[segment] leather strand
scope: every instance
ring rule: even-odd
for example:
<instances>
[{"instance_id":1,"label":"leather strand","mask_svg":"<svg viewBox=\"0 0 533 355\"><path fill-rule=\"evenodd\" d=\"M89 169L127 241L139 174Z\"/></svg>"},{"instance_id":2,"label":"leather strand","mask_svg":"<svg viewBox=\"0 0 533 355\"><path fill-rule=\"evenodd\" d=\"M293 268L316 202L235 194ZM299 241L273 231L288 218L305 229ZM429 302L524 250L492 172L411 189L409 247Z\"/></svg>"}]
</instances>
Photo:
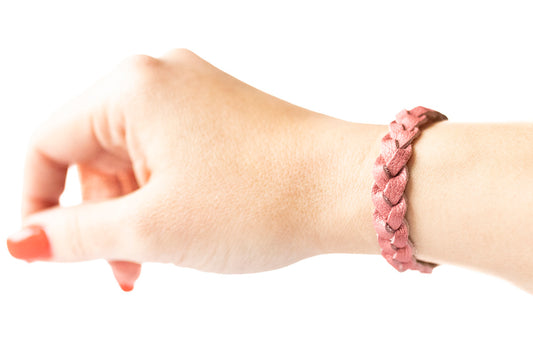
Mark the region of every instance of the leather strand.
<instances>
[{"instance_id":1,"label":"leather strand","mask_svg":"<svg viewBox=\"0 0 533 355\"><path fill-rule=\"evenodd\" d=\"M401 272L410 269L419 271L423 273L431 273L436 264L417 260L415 256L416 252L415 246L409 236L409 226L405 217L407 210L407 200L405 194L405 190L409 177L407 164L412 154L412 143L420 134L420 130L425 123L447 120L446 116L436 111L419 106L409 111L404 109L396 115L396 119L389 124L389 132L382 138L380 154L374 164L372 173L375 181L372 187L372 200L375 207L373 215L373 220L382 256L396 269Z\"/></svg>"}]
</instances>

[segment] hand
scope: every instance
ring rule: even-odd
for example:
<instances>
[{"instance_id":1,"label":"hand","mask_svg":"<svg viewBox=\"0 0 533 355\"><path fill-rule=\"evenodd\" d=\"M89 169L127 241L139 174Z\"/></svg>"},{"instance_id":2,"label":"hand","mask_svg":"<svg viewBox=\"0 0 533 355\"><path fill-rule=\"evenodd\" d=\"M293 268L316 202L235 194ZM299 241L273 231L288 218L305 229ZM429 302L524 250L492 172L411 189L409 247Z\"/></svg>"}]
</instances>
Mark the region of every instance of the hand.
<instances>
[{"instance_id":1,"label":"hand","mask_svg":"<svg viewBox=\"0 0 533 355\"><path fill-rule=\"evenodd\" d=\"M75 261L102 259L109 260L118 281L124 290L131 290L139 274L141 262L163 262L217 273L243 273L264 271L281 267L324 251L317 223L324 220L320 197L325 194L321 181L327 171L328 149L321 150L319 135L333 119L293 105L264 93L217 69L190 51L176 49L159 58L137 55L123 62L109 75L56 113L35 132L27 155L22 203L23 227L41 226L47 238L35 227L8 239L8 247L14 256L28 260ZM74 164L78 167L84 202L78 206L62 207L58 205L68 167ZM41 247L27 247L31 239ZM24 237L26 241L14 241Z\"/></svg>"}]
</instances>

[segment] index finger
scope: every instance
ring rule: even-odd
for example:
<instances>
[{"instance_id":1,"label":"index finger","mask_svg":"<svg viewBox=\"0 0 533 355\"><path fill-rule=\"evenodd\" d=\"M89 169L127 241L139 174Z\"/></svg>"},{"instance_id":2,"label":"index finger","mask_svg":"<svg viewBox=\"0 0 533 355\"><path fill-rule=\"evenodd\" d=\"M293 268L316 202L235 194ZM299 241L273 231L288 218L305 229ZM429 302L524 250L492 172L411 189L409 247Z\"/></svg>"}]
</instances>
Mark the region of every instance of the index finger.
<instances>
[{"instance_id":1,"label":"index finger","mask_svg":"<svg viewBox=\"0 0 533 355\"><path fill-rule=\"evenodd\" d=\"M95 120L102 119L102 103L98 102L92 90L88 90L87 92L72 100L56 112L34 132L26 153L24 171L22 205L22 218L40 210L58 205L60 196L64 189L67 171L69 166L74 163L86 161L98 155L103 149L94 133Z\"/></svg>"}]
</instances>

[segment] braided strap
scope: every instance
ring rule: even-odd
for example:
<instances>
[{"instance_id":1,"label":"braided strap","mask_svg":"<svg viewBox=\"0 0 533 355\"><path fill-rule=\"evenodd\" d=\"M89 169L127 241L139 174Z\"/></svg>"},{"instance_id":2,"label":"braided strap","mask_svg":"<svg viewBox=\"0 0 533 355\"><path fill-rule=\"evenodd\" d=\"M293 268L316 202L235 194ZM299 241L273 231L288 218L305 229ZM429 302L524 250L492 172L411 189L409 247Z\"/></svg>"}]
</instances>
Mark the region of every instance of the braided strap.
<instances>
[{"instance_id":1,"label":"braided strap","mask_svg":"<svg viewBox=\"0 0 533 355\"><path fill-rule=\"evenodd\" d=\"M436 111L419 106L409 111L404 109L396 115L396 119L389 124L389 132L382 138L380 156L376 159L373 169L374 183L372 189L372 200L375 207L373 215L373 221L382 255L396 269L401 272L410 269L419 271L423 273L431 273L436 264L415 259L415 248L409 237L409 227L405 217L407 210L407 202L404 193L409 176L407 165L412 153L412 143L420 134L420 129L426 122L447 120L446 116Z\"/></svg>"}]
</instances>

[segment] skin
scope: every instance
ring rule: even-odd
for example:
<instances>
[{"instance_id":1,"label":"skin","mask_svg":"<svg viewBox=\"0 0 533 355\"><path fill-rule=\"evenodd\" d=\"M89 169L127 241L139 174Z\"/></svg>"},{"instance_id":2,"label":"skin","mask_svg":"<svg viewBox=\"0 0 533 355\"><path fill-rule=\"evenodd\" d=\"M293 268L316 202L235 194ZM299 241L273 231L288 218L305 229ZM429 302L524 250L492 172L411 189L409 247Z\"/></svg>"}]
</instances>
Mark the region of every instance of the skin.
<instances>
[{"instance_id":1,"label":"skin","mask_svg":"<svg viewBox=\"0 0 533 355\"><path fill-rule=\"evenodd\" d=\"M66 262L96 259L108 259L118 281L129 289L139 275L142 262L161 262L216 273L250 273L276 269L315 255L327 253L380 254L372 223L371 170L388 126L354 123L310 111L266 94L226 74L186 49L175 49L159 58L139 55L127 59L87 91L64 106L34 132L26 161L22 207L23 225L44 225L52 248L52 261ZM529 229L533 194L525 193L533 175L533 123L473 124L447 121L427 126L415 143L409 167L407 220L419 260L463 266L502 277L529 292L533 292L532 244ZM69 164L78 165L84 204L67 208L58 205Z\"/></svg>"}]
</instances>

